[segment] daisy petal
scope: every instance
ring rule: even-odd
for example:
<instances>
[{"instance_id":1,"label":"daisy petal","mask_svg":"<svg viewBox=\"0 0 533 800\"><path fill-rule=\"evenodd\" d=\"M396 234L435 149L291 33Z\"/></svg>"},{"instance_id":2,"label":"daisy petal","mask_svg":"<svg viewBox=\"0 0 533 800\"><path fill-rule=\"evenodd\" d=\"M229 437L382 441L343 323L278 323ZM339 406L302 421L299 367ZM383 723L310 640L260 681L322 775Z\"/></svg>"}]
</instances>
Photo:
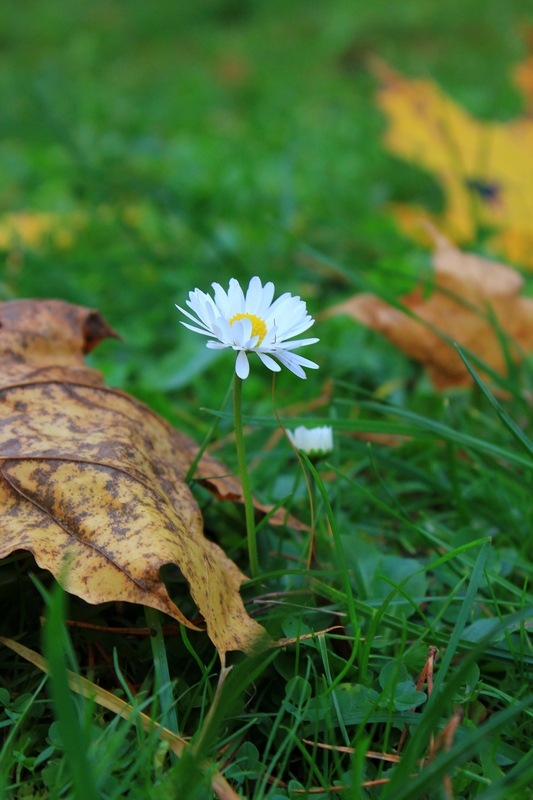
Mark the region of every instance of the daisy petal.
<instances>
[{"instance_id":1,"label":"daisy petal","mask_svg":"<svg viewBox=\"0 0 533 800\"><path fill-rule=\"evenodd\" d=\"M260 352L257 352L257 354L264 365L269 369L275 372L279 372L281 369L280 365L273 359L270 356Z\"/></svg>"},{"instance_id":2,"label":"daisy petal","mask_svg":"<svg viewBox=\"0 0 533 800\"><path fill-rule=\"evenodd\" d=\"M252 314L256 315L262 299L262 285L259 277L255 276L250 281L246 296L245 305L246 313Z\"/></svg>"},{"instance_id":3,"label":"daisy petal","mask_svg":"<svg viewBox=\"0 0 533 800\"><path fill-rule=\"evenodd\" d=\"M242 349L246 340L245 332L242 318L234 322L230 327L231 335L231 339L232 343ZM251 331L251 325L250 327L250 333Z\"/></svg>"},{"instance_id":4,"label":"daisy petal","mask_svg":"<svg viewBox=\"0 0 533 800\"><path fill-rule=\"evenodd\" d=\"M217 326L221 332L220 338L222 342L229 343L233 342L232 330L228 322L224 317L218 317L216 321Z\"/></svg>"},{"instance_id":5,"label":"daisy petal","mask_svg":"<svg viewBox=\"0 0 533 800\"><path fill-rule=\"evenodd\" d=\"M182 321L179 322L185 327L193 331L201 334L202 335L210 336L213 335L213 332L209 330L204 330L197 327L191 325Z\"/></svg>"},{"instance_id":6,"label":"daisy petal","mask_svg":"<svg viewBox=\"0 0 533 800\"><path fill-rule=\"evenodd\" d=\"M241 324L243 331L244 340L246 341L246 347L250 347L249 342L252 336L252 329L253 327L252 322L249 318L245 317L240 320L236 321Z\"/></svg>"},{"instance_id":7,"label":"daisy petal","mask_svg":"<svg viewBox=\"0 0 533 800\"><path fill-rule=\"evenodd\" d=\"M287 339L292 338L304 332L314 324L314 320L311 316L307 316L299 322L293 324L288 328L280 332L280 338L284 340Z\"/></svg>"},{"instance_id":8,"label":"daisy petal","mask_svg":"<svg viewBox=\"0 0 533 800\"><path fill-rule=\"evenodd\" d=\"M179 306L176 303L176 308L182 313L190 319L197 324L199 324L203 325L205 323L203 323L196 317L195 317L184 309Z\"/></svg>"},{"instance_id":9,"label":"daisy petal","mask_svg":"<svg viewBox=\"0 0 533 800\"><path fill-rule=\"evenodd\" d=\"M293 361L304 367L314 369L318 369L319 365L312 361L308 359L297 354L292 353L288 353L285 351L281 351L285 355L290 357L292 361ZM275 354L278 356L280 354Z\"/></svg>"},{"instance_id":10,"label":"daisy petal","mask_svg":"<svg viewBox=\"0 0 533 800\"><path fill-rule=\"evenodd\" d=\"M277 326L274 325L272 328L270 328L262 341L259 349L263 351L269 352L276 349L277 333Z\"/></svg>"},{"instance_id":11,"label":"daisy petal","mask_svg":"<svg viewBox=\"0 0 533 800\"><path fill-rule=\"evenodd\" d=\"M276 345L276 349L292 350L303 346L307 346L315 343L320 340L317 338L308 338L310 339L305 339L293 341L281 342Z\"/></svg>"},{"instance_id":12,"label":"daisy petal","mask_svg":"<svg viewBox=\"0 0 533 800\"><path fill-rule=\"evenodd\" d=\"M270 304L271 304L275 289L273 282L267 282L263 288L262 293L261 301L259 306L256 312L259 317L264 318L266 317L269 311Z\"/></svg>"},{"instance_id":13,"label":"daisy petal","mask_svg":"<svg viewBox=\"0 0 533 800\"><path fill-rule=\"evenodd\" d=\"M305 379L307 377L304 371L301 366L297 362L293 354L282 351L276 354L281 363L288 369L300 378Z\"/></svg>"},{"instance_id":14,"label":"daisy petal","mask_svg":"<svg viewBox=\"0 0 533 800\"><path fill-rule=\"evenodd\" d=\"M243 380L247 378L249 374L249 364L246 352L242 349L238 354L235 365L235 371L238 377Z\"/></svg>"},{"instance_id":15,"label":"daisy petal","mask_svg":"<svg viewBox=\"0 0 533 800\"><path fill-rule=\"evenodd\" d=\"M289 300L291 299L291 295L287 292L282 295L278 298L273 303L268 310L268 317L267 324L269 320L276 319L282 309L283 305Z\"/></svg>"},{"instance_id":16,"label":"daisy petal","mask_svg":"<svg viewBox=\"0 0 533 800\"><path fill-rule=\"evenodd\" d=\"M203 293L199 290L194 291L196 292L191 292L187 304L196 314L203 323L208 326L209 324L209 308L215 305L212 300L208 295Z\"/></svg>"},{"instance_id":17,"label":"daisy petal","mask_svg":"<svg viewBox=\"0 0 533 800\"><path fill-rule=\"evenodd\" d=\"M215 303L220 312L224 317L228 318L229 312L229 305L228 296L224 289L216 282L212 284L215 295Z\"/></svg>"},{"instance_id":18,"label":"daisy petal","mask_svg":"<svg viewBox=\"0 0 533 800\"><path fill-rule=\"evenodd\" d=\"M238 281L232 278L229 284L228 296L229 314L232 316L244 312L245 304L244 295L241 287Z\"/></svg>"},{"instance_id":19,"label":"daisy petal","mask_svg":"<svg viewBox=\"0 0 533 800\"><path fill-rule=\"evenodd\" d=\"M300 377L306 377L302 367L317 369L320 367L316 363L291 352L281 350L276 353L276 357L289 369Z\"/></svg>"}]
</instances>

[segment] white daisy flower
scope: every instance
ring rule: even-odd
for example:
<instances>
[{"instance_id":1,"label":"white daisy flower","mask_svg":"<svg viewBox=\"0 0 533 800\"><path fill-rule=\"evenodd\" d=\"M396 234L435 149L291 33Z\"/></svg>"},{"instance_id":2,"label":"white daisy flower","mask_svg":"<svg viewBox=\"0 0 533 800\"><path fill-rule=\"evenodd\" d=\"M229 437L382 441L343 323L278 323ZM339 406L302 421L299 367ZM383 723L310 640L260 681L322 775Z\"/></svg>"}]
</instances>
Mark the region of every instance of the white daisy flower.
<instances>
[{"instance_id":1,"label":"white daisy flower","mask_svg":"<svg viewBox=\"0 0 533 800\"><path fill-rule=\"evenodd\" d=\"M332 452L333 448L333 431L331 426L324 426L312 428L307 428L304 426L299 426L292 432L287 429L287 433L294 447L302 451L310 456L323 456Z\"/></svg>"},{"instance_id":2,"label":"white daisy flower","mask_svg":"<svg viewBox=\"0 0 533 800\"><path fill-rule=\"evenodd\" d=\"M263 288L260 278L256 276L251 279L245 296L238 280L231 278L228 293L217 283L213 283L214 298L198 289L190 292L187 304L197 317L178 306L175 307L196 324L181 323L186 327L203 335L216 337L206 342L207 347L215 349L231 348L238 353L235 366L236 375L243 380L249 376L248 353L256 353L265 366L276 373L281 369L279 362L300 378L307 378L303 367L317 369L317 364L292 352L296 348L316 343L319 339L313 338L288 341L313 326L314 320L307 312L306 305L299 297L285 293L273 302L274 284L268 281Z\"/></svg>"}]
</instances>

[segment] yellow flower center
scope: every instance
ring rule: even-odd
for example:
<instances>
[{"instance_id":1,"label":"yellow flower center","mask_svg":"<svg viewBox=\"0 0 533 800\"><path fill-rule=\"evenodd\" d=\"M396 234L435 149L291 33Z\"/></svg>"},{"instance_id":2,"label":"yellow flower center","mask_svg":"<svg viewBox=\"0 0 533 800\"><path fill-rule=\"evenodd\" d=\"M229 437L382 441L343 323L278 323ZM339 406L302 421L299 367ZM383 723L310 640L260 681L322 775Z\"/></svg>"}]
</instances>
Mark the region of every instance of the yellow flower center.
<instances>
[{"instance_id":1,"label":"yellow flower center","mask_svg":"<svg viewBox=\"0 0 533 800\"><path fill-rule=\"evenodd\" d=\"M237 320L243 319L245 318L250 320L252 324L251 338L255 336L259 336L258 342L256 346L260 345L262 341L267 333L267 327L264 320L252 314L240 313L233 316L229 321L230 326Z\"/></svg>"}]
</instances>

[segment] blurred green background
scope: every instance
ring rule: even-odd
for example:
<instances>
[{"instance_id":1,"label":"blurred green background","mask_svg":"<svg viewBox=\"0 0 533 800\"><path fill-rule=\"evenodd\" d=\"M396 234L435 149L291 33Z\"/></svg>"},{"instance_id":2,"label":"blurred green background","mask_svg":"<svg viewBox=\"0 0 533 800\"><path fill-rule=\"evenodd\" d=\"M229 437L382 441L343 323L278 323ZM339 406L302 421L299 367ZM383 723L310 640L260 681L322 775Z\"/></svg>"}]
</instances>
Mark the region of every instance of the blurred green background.
<instances>
[{"instance_id":1,"label":"blurred green background","mask_svg":"<svg viewBox=\"0 0 533 800\"><path fill-rule=\"evenodd\" d=\"M195 427L186 403L208 402L228 383L232 357L205 349L204 340L183 329L173 303L183 304L190 289L257 275L305 298L313 315L366 284L394 286L394 276L411 278L429 263L428 254L400 234L386 206L391 201L418 203L438 212L443 194L431 177L389 155L381 144L386 122L375 104L376 83L368 64L375 55L409 76L430 76L449 94L482 119L507 119L521 113L523 101L510 79L511 68L526 56L529 25L533 22L533 0L328 0L175 0L82 2L78 0L27 0L23 3L5 2L0 9L1 95L0 245L2 249L1 297L56 297L100 309L125 341L104 343L91 358L110 382L142 396L171 418L182 415L183 425ZM354 377L372 387L412 368L380 338L346 320L328 320L314 327L322 342L308 354L324 367L304 384L282 374L278 382L281 398L316 396L327 377ZM257 364L248 383L259 399L269 394L270 376ZM22 214L24 231L5 234L6 215Z\"/></svg>"}]
</instances>

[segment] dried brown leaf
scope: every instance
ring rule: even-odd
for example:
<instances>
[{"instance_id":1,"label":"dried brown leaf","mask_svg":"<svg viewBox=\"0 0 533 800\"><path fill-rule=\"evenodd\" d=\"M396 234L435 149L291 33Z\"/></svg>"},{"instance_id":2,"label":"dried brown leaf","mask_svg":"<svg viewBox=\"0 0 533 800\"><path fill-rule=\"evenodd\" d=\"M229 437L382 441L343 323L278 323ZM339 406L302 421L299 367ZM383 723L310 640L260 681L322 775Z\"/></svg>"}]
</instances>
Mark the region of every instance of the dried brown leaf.
<instances>
[{"instance_id":1,"label":"dried brown leaf","mask_svg":"<svg viewBox=\"0 0 533 800\"><path fill-rule=\"evenodd\" d=\"M519 361L522 354L533 351L533 300L519 295L524 283L518 272L503 264L461 251L431 227L436 247L434 255L435 280L432 295L426 300L420 287L399 300L414 316L409 315L372 294L359 294L328 310L327 315L346 314L385 335L393 344L412 358L424 364L437 388L468 385L472 382L471 376L457 352L448 340L457 343L480 358L501 375L506 373L507 365L497 329L490 318L493 314L498 326L511 339L513 359Z\"/></svg>"},{"instance_id":2,"label":"dried brown leaf","mask_svg":"<svg viewBox=\"0 0 533 800\"><path fill-rule=\"evenodd\" d=\"M144 604L158 609L194 628L170 598L158 572L164 564L177 564L190 585L191 593L206 622L208 634L222 655L229 649L252 650L265 630L246 614L238 589L246 577L218 546L204 538L201 513L184 479L198 446L130 395L103 386L100 374L84 365L83 356L101 339L114 334L97 312L56 301L14 301L0 304L0 516L0 558L20 548L33 552L38 565L51 571L67 590L92 603L120 600ZM200 462L200 471L224 475L228 469L208 457ZM240 499L238 485L232 480L235 499Z\"/></svg>"}]
</instances>

